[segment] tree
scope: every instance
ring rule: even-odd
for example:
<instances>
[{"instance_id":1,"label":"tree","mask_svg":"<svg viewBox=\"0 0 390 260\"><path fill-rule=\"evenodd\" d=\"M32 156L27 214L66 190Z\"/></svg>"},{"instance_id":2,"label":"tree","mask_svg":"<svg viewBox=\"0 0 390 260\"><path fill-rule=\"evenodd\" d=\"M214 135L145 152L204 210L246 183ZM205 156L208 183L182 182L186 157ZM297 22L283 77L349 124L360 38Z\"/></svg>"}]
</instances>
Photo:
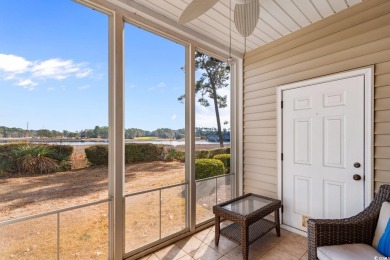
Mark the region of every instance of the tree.
<instances>
[{"instance_id":1,"label":"tree","mask_svg":"<svg viewBox=\"0 0 390 260\"><path fill-rule=\"evenodd\" d=\"M145 136L145 131L141 129L135 128L128 128L130 129L125 129L125 139L132 139L136 137L141 137Z\"/></svg>"},{"instance_id":2,"label":"tree","mask_svg":"<svg viewBox=\"0 0 390 260\"><path fill-rule=\"evenodd\" d=\"M206 98L213 100L217 124L218 135L219 139L220 146L223 147L223 138L221 125L220 118L219 109L227 107L227 96L222 96L217 93L217 90L227 87L229 85L230 67L227 63L224 62L199 52L195 52L195 69L203 71L201 77L196 81L195 90L195 94L200 94L198 101L202 106L206 107L210 106L209 100ZM179 102L184 102L185 95L183 95L178 98Z\"/></svg>"},{"instance_id":3,"label":"tree","mask_svg":"<svg viewBox=\"0 0 390 260\"><path fill-rule=\"evenodd\" d=\"M109 128L107 126L104 126L100 127L100 138L107 139L108 139L109 135L108 136L109 132Z\"/></svg>"},{"instance_id":4,"label":"tree","mask_svg":"<svg viewBox=\"0 0 390 260\"><path fill-rule=\"evenodd\" d=\"M53 132L47 129L41 129L36 132L38 132L38 136L41 137L53 138L55 136Z\"/></svg>"},{"instance_id":5,"label":"tree","mask_svg":"<svg viewBox=\"0 0 390 260\"><path fill-rule=\"evenodd\" d=\"M93 138L100 138L100 127L99 126L95 126L94 130L93 131Z\"/></svg>"},{"instance_id":6,"label":"tree","mask_svg":"<svg viewBox=\"0 0 390 260\"><path fill-rule=\"evenodd\" d=\"M174 138L175 135L173 130L168 128L159 128L154 131L153 132L152 134L157 137L160 138L167 138L171 139Z\"/></svg>"}]
</instances>

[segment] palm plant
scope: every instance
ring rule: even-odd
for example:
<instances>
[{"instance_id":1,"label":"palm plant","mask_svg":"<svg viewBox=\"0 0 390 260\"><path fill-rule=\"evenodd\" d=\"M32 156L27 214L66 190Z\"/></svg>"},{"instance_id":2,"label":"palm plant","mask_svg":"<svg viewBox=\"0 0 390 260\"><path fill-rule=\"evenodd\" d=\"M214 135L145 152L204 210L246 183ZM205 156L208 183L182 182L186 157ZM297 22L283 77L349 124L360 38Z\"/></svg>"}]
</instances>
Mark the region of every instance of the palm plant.
<instances>
[{"instance_id":1,"label":"palm plant","mask_svg":"<svg viewBox=\"0 0 390 260\"><path fill-rule=\"evenodd\" d=\"M35 174L37 173L42 174L47 173L51 173L55 172L58 168L59 164L58 160L54 159L55 153L53 150L46 146L36 145L32 145L28 144L28 145L21 146L12 151L15 159L15 165L18 172L23 173L30 173Z\"/></svg>"}]
</instances>

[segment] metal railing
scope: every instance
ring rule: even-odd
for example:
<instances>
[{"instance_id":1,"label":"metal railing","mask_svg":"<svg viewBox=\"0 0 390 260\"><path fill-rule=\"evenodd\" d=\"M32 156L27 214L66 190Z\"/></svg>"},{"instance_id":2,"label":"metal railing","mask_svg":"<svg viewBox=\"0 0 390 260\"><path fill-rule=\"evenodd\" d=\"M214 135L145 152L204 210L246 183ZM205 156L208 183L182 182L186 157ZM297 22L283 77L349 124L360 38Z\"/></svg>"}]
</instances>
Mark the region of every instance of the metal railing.
<instances>
[{"instance_id":1,"label":"metal railing","mask_svg":"<svg viewBox=\"0 0 390 260\"><path fill-rule=\"evenodd\" d=\"M161 187L132 193L127 194L124 196L126 200L126 198L144 194L158 191L159 193L159 239L157 240L161 240L163 238L161 237L162 231L162 191L168 189L177 187L181 186L185 186L185 190L188 190L188 182L183 182L185 183L182 183L166 186Z\"/></svg>"},{"instance_id":2,"label":"metal railing","mask_svg":"<svg viewBox=\"0 0 390 260\"><path fill-rule=\"evenodd\" d=\"M179 231L166 237L162 237L162 191L173 188L178 187L184 186L184 190L188 192L188 187L189 183L187 182L180 183L146 190L125 194L124 197L125 199L139 195L152 193L154 192L158 192L158 197L159 203L158 201L159 229L159 233L158 240L156 235L156 240L150 243L143 245L138 248L131 249L129 252L125 252L125 257L133 254L138 253L144 250L152 245L156 245L163 242L168 240L176 235L183 233L186 230ZM218 182L220 179L231 178L235 175L232 173L226 174L218 176L211 177L203 179L196 180L196 184L208 181L215 180L215 204L219 203L218 202ZM211 220L207 220L197 224L197 226L203 225L205 223Z\"/></svg>"},{"instance_id":3,"label":"metal railing","mask_svg":"<svg viewBox=\"0 0 390 260\"><path fill-rule=\"evenodd\" d=\"M8 220L6 221L0 222L0 228L6 226L19 223L30 220L33 220L49 216L56 215L56 255L57 259L60 259L60 214L63 213L83 208L85 208L105 203L108 203L108 210L110 209L112 198L106 198L108 199L104 199L93 202L83 204L67 208L56 210L28 216L15 219Z\"/></svg>"},{"instance_id":4,"label":"metal railing","mask_svg":"<svg viewBox=\"0 0 390 260\"><path fill-rule=\"evenodd\" d=\"M214 205L218 204L218 188L219 188L218 184L218 180L221 179L229 177L232 178L234 175L234 173L229 173L231 174L227 174L215 176L198 180L196 180L196 184L213 180L214 178L215 180L215 203ZM211 217L210 219L197 223L196 226L199 226L204 224L212 220ZM231 199L230 197L229 199Z\"/></svg>"}]
</instances>

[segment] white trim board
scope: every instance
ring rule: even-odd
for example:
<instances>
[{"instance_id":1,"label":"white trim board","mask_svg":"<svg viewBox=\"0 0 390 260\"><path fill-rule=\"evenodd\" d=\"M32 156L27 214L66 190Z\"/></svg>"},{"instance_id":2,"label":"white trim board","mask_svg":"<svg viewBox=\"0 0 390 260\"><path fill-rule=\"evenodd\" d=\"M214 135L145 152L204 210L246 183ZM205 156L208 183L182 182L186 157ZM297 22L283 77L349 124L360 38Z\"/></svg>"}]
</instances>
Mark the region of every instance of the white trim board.
<instances>
[{"instance_id":1,"label":"white trim board","mask_svg":"<svg viewBox=\"0 0 390 260\"><path fill-rule=\"evenodd\" d=\"M307 237L307 232L303 231L293 227L283 224L281 224L281 228L286 230L300 235L304 237Z\"/></svg>"},{"instance_id":2,"label":"white trim board","mask_svg":"<svg viewBox=\"0 0 390 260\"><path fill-rule=\"evenodd\" d=\"M365 116L364 114L365 126L364 132L365 138L365 149L364 153L365 167L364 206L367 207L371 202L373 198L374 186L373 154L374 136L374 90L374 66L363 68L320 77L303 81L291 83L289 84L278 86L276 90L277 94L277 157L278 179L278 199L283 200L283 189L282 191L283 183L283 171L281 157L283 150L283 144L282 131L283 123L281 103L283 97L282 95L285 90L303 87L351 77L360 76L360 75L364 76L365 100L364 98L365 106ZM296 229L292 229L293 233Z\"/></svg>"}]
</instances>

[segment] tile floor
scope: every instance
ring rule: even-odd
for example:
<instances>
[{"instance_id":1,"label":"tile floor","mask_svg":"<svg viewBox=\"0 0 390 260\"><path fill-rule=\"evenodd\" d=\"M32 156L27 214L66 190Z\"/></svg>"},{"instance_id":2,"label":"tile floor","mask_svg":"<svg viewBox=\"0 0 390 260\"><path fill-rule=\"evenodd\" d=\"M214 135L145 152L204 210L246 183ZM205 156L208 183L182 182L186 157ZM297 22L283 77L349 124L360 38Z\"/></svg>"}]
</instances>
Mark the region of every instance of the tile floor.
<instances>
[{"instance_id":1,"label":"tile floor","mask_svg":"<svg viewBox=\"0 0 390 260\"><path fill-rule=\"evenodd\" d=\"M174 244L160 250L141 259L144 260L171 260L179 259L181 260L194 259L215 260L213 259L230 260L242 260L241 247L235 243L221 236L219 246L215 246L214 239L214 227L211 227L179 241ZM270 232L250 245L249 254L249 259L252 260L262 259L266 260L277 259L290 260L307 259L307 238L282 229L281 232L281 237L277 237L274 230Z\"/></svg>"}]
</instances>

